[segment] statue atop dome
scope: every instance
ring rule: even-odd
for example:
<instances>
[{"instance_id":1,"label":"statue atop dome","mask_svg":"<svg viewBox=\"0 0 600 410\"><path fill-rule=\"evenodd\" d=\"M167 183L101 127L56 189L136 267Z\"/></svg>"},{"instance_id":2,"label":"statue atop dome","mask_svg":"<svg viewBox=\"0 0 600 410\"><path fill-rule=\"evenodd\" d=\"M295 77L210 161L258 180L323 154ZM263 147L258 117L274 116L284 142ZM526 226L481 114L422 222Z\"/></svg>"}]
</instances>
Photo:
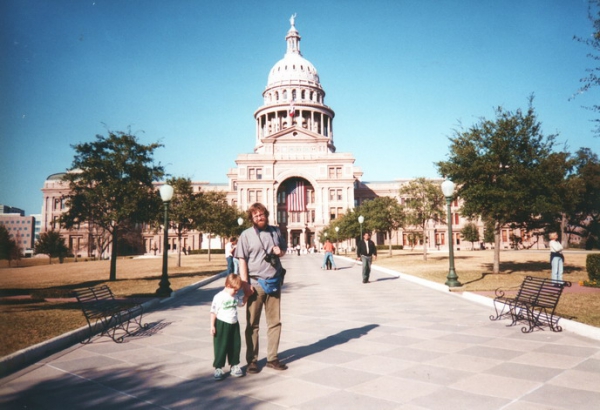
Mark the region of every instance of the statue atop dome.
<instances>
[{"instance_id":1,"label":"statue atop dome","mask_svg":"<svg viewBox=\"0 0 600 410\"><path fill-rule=\"evenodd\" d=\"M290 18L290 23L293 28L295 25L295 19L297 14L295 12Z\"/></svg>"}]
</instances>

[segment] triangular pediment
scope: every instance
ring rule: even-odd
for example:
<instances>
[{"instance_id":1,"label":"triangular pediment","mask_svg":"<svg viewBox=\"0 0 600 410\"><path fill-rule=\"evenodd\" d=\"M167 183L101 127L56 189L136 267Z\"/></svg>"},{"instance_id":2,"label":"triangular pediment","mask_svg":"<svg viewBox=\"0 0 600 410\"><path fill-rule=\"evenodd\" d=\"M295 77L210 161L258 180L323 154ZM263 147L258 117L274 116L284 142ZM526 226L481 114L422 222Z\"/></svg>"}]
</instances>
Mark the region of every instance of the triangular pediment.
<instances>
[{"instance_id":1,"label":"triangular pediment","mask_svg":"<svg viewBox=\"0 0 600 410\"><path fill-rule=\"evenodd\" d=\"M328 138L316 133L303 128L297 127L292 127L281 130L266 137L262 139L263 143L291 142L297 141L312 142L323 141L327 141Z\"/></svg>"}]
</instances>

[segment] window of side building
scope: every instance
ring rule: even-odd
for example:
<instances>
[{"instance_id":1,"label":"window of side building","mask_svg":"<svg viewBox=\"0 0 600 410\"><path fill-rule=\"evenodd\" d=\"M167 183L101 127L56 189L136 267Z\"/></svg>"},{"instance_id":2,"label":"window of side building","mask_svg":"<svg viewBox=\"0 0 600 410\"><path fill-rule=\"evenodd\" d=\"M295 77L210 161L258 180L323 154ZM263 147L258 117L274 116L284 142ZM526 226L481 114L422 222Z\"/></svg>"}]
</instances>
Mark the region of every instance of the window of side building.
<instances>
[{"instance_id":1,"label":"window of side building","mask_svg":"<svg viewBox=\"0 0 600 410\"><path fill-rule=\"evenodd\" d=\"M248 179L253 180L262 180L262 177L263 173L262 168L249 168L248 171Z\"/></svg>"},{"instance_id":2,"label":"window of side building","mask_svg":"<svg viewBox=\"0 0 600 410\"><path fill-rule=\"evenodd\" d=\"M342 167L340 166L330 166L328 169L329 179L341 179L342 177Z\"/></svg>"}]
</instances>

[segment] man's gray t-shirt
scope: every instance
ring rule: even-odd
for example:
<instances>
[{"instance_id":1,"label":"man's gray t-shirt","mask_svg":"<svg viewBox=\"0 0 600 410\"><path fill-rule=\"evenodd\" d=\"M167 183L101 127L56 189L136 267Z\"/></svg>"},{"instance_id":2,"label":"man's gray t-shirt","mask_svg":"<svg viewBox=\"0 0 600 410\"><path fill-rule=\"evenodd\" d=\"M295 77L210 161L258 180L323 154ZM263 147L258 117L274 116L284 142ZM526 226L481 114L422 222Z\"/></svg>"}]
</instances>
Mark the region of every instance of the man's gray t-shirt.
<instances>
[{"instance_id":1,"label":"man's gray t-shirt","mask_svg":"<svg viewBox=\"0 0 600 410\"><path fill-rule=\"evenodd\" d=\"M275 276L281 268L281 264L278 257L273 258L276 262L275 267L263 259L268 254L272 254L272 250L274 246L279 246L282 252L286 253L287 247L286 242L284 241L278 228L271 226L267 226L266 230L260 231L253 226L242 232L238 241L234 256L239 259L246 259L248 266L248 272L250 277L255 278L259 277L265 279Z\"/></svg>"}]
</instances>

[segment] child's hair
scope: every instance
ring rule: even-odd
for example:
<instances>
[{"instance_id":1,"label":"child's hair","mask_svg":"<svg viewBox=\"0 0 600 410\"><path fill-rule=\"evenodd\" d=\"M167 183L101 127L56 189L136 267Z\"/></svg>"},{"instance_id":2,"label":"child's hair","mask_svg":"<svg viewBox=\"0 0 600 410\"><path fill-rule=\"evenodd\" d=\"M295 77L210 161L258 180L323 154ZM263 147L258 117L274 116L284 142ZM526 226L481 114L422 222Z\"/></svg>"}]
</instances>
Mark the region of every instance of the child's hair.
<instances>
[{"instance_id":1,"label":"child's hair","mask_svg":"<svg viewBox=\"0 0 600 410\"><path fill-rule=\"evenodd\" d=\"M238 290L241 288L241 279L239 275L233 273L228 275L226 279L225 286L231 288Z\"/></svg>"}]
</instances>

